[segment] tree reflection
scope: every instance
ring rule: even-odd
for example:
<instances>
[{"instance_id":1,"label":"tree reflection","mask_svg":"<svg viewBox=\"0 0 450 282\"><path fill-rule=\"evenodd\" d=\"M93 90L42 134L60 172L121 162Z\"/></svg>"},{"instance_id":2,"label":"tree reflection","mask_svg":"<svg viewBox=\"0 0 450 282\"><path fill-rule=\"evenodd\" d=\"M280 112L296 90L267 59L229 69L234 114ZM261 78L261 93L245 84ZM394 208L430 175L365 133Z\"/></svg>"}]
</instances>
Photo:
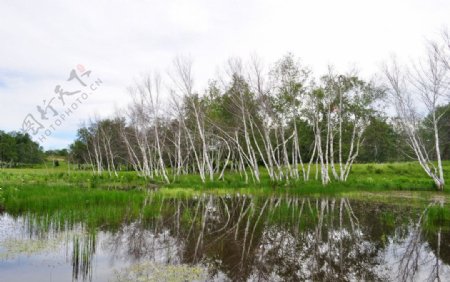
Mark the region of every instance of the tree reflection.
<instances>
[{"instance_id":1,"label":"tree reflection","mask_svg":"<svg viewBox=\"0 0 450 282\"><path fill-rule=\"evenodd\" d=\"M194 198L171 198L157 197L149 192L136 218L122 224L120 228L98 234L94 228L77 236L71 236L73 279L91 280L96 250L100 247L109 254L111 260L119 259L134 263L148 261L160 264L201 265L209 270L210 279L226 277L234 281L293 281L308 280L331 281L366 280L375 281L398 280L404 281L428 279L434 281L446 280L449 276L450 230L438 225L426 229L428 207L419 213L412 209L358 201L350 201L345 198L300 198L285 196L281 197L223 196L204 195ZM40 215L29 215L26 220L30 236L42 236L47 232L55 232L47 221L40 227ZM82 225L76 228L87 229Z\"/></svg>"}]
</instances>

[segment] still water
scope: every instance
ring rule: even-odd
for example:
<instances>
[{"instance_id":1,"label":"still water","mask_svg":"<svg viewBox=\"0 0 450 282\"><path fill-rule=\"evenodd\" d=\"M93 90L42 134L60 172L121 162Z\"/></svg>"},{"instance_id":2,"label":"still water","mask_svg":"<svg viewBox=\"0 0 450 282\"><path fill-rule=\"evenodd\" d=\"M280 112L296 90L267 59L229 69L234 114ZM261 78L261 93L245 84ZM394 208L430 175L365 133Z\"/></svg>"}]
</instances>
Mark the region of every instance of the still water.
<instances>
[{"instance_id":1,"label":"still water","mask_svg":"<svg viewBox=\"0 0 450 282\"><path fill-rule=\"evenodd\" d=\"M350 200L343 198L320 198L225 196L204 196L192 198L173 198L147 197L138 214L114 222L91 220L102 215L89 213L81 208L75 212L86 216L73 218L65 212L52 211L6 210L0 216L0 281L305 281L352 281L356 280L381 281L450 281L450 227L438 225L430 214L437 204L431 204L425 208L412 208L407 206Z\"/></svg>"}]
</instances>

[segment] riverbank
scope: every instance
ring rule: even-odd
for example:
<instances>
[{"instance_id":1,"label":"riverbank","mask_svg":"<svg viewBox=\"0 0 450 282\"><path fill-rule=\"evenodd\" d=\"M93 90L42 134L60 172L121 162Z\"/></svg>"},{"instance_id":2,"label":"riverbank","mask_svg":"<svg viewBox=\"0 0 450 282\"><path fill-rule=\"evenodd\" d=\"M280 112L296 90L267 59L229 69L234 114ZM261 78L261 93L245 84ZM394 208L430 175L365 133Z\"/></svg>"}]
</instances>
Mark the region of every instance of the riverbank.
<instances>
[{"instance_id":1,"label":"riverbank","mask_svg":"<svg viewBox=\"0 0 450 282\"><path fill-rule=\"evenodd\" d=\"M103 188L127 190L151 188L155 189L159 188L180 189L188 188L196 190L223 189L229 190L240 189L262 190L271 189L275 191L281 190L285 192L287 190L297 193L333 193L339 191L345 192L356 191L436 191L434 183L425 173L417 162L374 164L355 164L346 182L332 181L325 186L316 178L316 167L312 167L309 181L291 179L275 182L270 180L265 170L261 167L261 183L254 182L249 172L247 180L238 173L228 172L222 180L218 180L216 175L213 181L208 180L203 184L198 175L183 175L176 177L171 177L171 183L167 184L157 177L153 179L144 179L132 171L125 171L119 172L117 177L104 172L100 175L93 174L92 170L75 170L68 167L67 163L61 162L58 167L54 167L49 164L37 166L33 168L20 168L0 169L0 185L4 186L13 185L51 185L74 186L86 188ZM444 168L446 178L450 179L450 161L445 161ZM444 194L448 193L444 187Z\"/></svg>"},{"instance_id":2,"label":"riverbank","mask_svg":"<svg viewBox=\"0 0 450 282\"><path fill-rule=\"evenodd\" d=\"M0 207L3 200L1 195L12 189L37 189L43 191L50 187L65 187L76 188L81 193L94 189L110 191L114 190L140 193L140 191L156 190L168 197L185 197L196 196L206 193L218 195L228 195L243 194L259 196L278 195L286 194L311 197L340 196L355 199L364 199L395 203L399 201L408 203L436 201L446 204L450 203L450 189L446 189L442 192L436 191L432 180L428 178L417 163L355 164L347 182L341 182L333 181L324 187L320 181L315 179L315 167L313 167L309 182L291 180L273 183L263 169L261 169L261 183L255 183L251 178L246 181L244 177L236 173L227 173L224 180L215 180L202 183L197 175L183 175L167 184L157 180L150 180L137 176L135 172L128 171L119 173L118 177L106 174L94 175L91 171L70 169L65 162L60 162L60 166L56 167L45 165L34 168L18 169L0 169L0 192ZM447 179L450 179L450 162L446 161L444 165Z\"/></svg>"}]
</instances>

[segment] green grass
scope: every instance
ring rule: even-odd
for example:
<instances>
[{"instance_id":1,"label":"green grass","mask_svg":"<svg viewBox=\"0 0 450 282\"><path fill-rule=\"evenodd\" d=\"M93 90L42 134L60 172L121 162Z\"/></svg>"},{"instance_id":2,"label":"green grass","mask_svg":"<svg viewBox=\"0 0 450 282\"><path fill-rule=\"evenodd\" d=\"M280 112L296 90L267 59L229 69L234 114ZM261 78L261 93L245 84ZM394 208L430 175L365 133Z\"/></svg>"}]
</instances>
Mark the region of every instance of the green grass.
<instances>
[{"instance_id":1,"label":"green grass","mask_svg":"<svg viewBox=\"0 0 450 282\"><path fill-rule=\"evenodd\" d=\"M196 207L200 200L202 208L208 203L209 195L195 190L188 191L169 189L149 193L142 191L105 190L98 188L76 188L72 187L24 185L20 187L8 187L3 190L4 207L9 214L14 217L20 217L25 216L37 234L44 234L50 230L70 230L80 224L92 233L101 230L117 231L124 225L142 218L144 224L154 224L156 219L176 217L177 209L181 207L180 219L182 224L200 226L202 210ZM378 215L384 227L393 229L406 214L419 214L428 208L424 225L427 230L436 230L440 228L450 228L450 204L442 202L429 206L429 199L416 197L412 198L402 197L383 199L379 197L364 198L352 195L352 206L359 211L359 219L371 221L372 212L363 213L371 206L377 207ZM317 223L319 211L317 204L323 200L330 201L336 201L335 208L339 208L341 198L324 196L320 198L308 197L298 197L289 194L271 195L252 195L247 204L252 202L246 217L251 216L255 221L267 201L265 213L270 224L287 224L293 228L297 223L299 229L313 226ZM231 202L237 199L227 196L222 198L227 204L231 210ZM300 222L300 210L302 210L303 218ZM238 206L242 204L244 198L240 197L240 202ZM328 215L335 216L337 211Z\"/></svg>"},{"instance_id":2,"label":"green grass","mask_svg":"<svg viewBox=\"0 0 450 282\"><path fill-rule=\"evenodd\" d=\"M101 189L85 189L55 186L46 186L24 185L20 187L9 187L4 189L3 194L4 207L11 215L19 215L24 213L31 212L38 214L47 214L51 215L53 222L57 222L59 227L63 228L67 224L72 225L83 221L89 226L102 226L103 223L108 223L109 227L118 227L120 223L130 221L136 218L139 213L139 207L134 203L141 203L144 198L144 194L138 191L109 191ZM41 222L42 227L48 224L45 222ZM43 218L39 217L39 220L47 220L48 218Z\"/></svg>"},{"instance_id":3,"label":"green grass","mask_svg":"<svg viewBox=\"0 0 450 282\"><path fill-rule=\"evenodd\" d=\"M437 197L443 198L446 203L450 202L450 189L444 189L444 192L436 192L433 181L427 176L416 162L408 162L404 163L368 164L354 164L347 182L333 181L325 187L320 181L315 179L315 166L311 171L310 181L289 181L271 182L264 168L261 168L261 183L255 183L251 179L247 182L237 173L227 172L224 180L215 180L202 183L198 175L183 175L168 185L158 180L151 181L161 187L160 192L170 197L179 196L187 197L204 193L209 193L221 195L228 194L246 194L259 195L286 194L316 196L344 196L352 198L372 198L382 201L393 201L397 198L408 198L428 201ZM95 175L89 170L79 170L69 169L67 163L61 161L59 167L53 167L50 162L34 168L10 169L0 169L0 209L4 200L3 192L5 188L38 187L61 187L82 188L79 193L92 192L99 188L98 193L109 193L100 190L129 191L131 195L139 190L146 190L147 185L150 181L138 176L135 172L129 171L119 172L119 177L109 176L107 172L102 175ZM450 180L450 161L445 161L444 166L446 178ZM56 188L49 188L50 192ZM42 197L48 193L44 192Z\"/></svg>"},{"instance_id":4,"label":"green grass","mask_svg":"<svg viewBox=\"0 0 450 282\"><path fill-rule=\"evenodd\" d=\"M247 184L240 175L228 173L223 181L216 180L202 183L197 175L185 175L168 185L158 181L151 181L161 186L157 193L152 193L153 204L142 210L142 204L146 196L148 181L138 176L133 172L120 172L118 177L111 177L106 173L102 175L93 175L92 171L68 170L67 164L60 162L61 166L55 167L48 165L35 168L13 169L0 169L0 210L5 209L11 214L18 215L29 212L36 214L50 214L50 217L37 217L43 227L57 223L60 228L82 222L89 227L114 229L119 228L123 222L130 222L142 215L146 218L160 216L161 208L159 199L187 199L205 194L222 195L251 195L257 197L278 196L294 196L314 198L333 198L344 197L354 200L361 200L388 204L392 206L411 207L422 209L432 202L443 202L442 211L436 207L430 208L428 226L435 226L450 222L450 188L438 193L434 187L432 182L425 174L417 163L361 164L355 164L347 182L332 182L326 186L314 179L314 170L313 168L310 181L271 182L263 169L261 169L261 183L255 183L250 180ZM449 180L450 162L445 162L445 171ZM184 214L187 219L193 214Z\"/></svg>"}]
</instances>

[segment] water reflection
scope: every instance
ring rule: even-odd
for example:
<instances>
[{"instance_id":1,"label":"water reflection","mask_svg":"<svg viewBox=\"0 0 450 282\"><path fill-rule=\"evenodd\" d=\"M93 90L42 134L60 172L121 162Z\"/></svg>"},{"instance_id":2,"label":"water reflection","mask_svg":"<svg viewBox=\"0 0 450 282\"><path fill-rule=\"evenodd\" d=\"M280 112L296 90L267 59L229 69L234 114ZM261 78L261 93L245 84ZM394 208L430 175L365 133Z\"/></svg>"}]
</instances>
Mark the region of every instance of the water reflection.
<instances>
[{"instance_id":1,"label":"water reflection","mask_svg":"<svg viewBox=\"0 0 450 282\"><path fill-rule=\"evenodd\" d=\"M3 214L0 220L0 272L7 272L11 264L17 263L17 256L35 258L47 251L58 260L70 262L72 269L58 272L56 281L77 280L99 281L124 280L123 272L139 271L132 278L137 279L138 274L147 279L169 275L182 279L214 280L253 281L298 281L305 280L334 281L367 280L374 281L399 280L403 281L420 280L440 281L450 279L450 229L432 223L427 213L433 204L422 210L383 204L343 199L315 199L284 197L219 197L208 195L195 198L164 198L151 193L139 208L140 212L133 218L128 218L117 227L106 222L97 226L89 226L82 220L78 222L63 222L59 213L29 213ZM52 248L40 247L22 248L28 244L39 241L48 243ZM27 265L21 265L22 271L26 271ZM13 244L8 244L12 238L17 241Z\"/></svg>"}]
</instances>

